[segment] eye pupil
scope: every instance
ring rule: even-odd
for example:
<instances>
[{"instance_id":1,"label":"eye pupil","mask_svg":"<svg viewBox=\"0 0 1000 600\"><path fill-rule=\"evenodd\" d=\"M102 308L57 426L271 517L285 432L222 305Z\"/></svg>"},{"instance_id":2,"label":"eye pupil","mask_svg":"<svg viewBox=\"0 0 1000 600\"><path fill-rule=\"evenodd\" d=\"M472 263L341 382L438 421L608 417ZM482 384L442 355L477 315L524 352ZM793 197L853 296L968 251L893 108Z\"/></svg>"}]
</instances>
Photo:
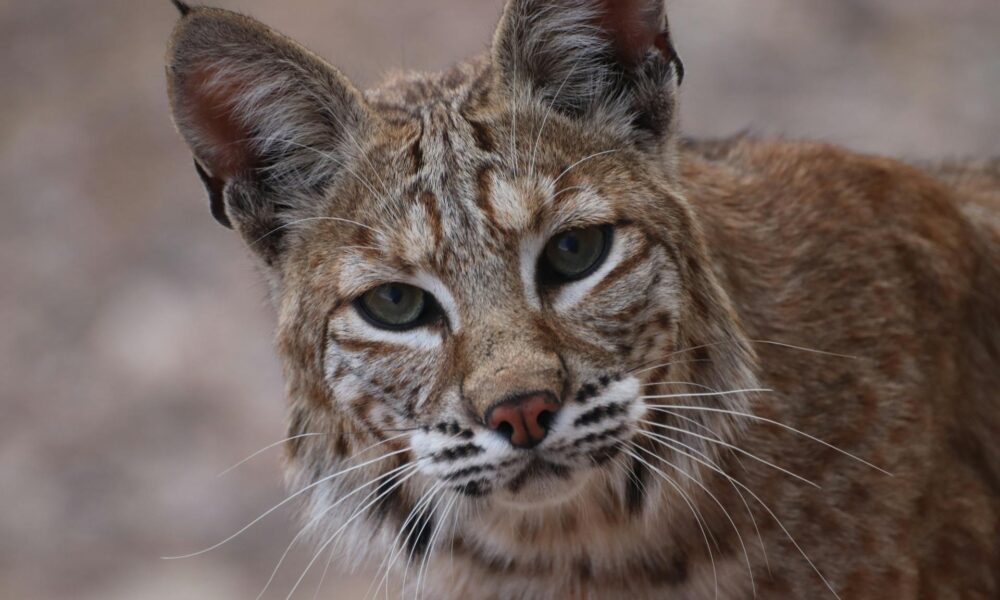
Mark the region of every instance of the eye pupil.
<instances>
[{"instance_id":1,"label":"eye pupil","mask_svg":"<svg viewBox=\"0 0 1000 600\"><path fill-rule=\"evenodd\" d=\"M572 281L582 279L594 272L603 262L606 257L612 235L611 226L594 226L561 233L550 240L541 259L540 276L552 279L556 283Z\"/></svg>"},{"instance_id":2,"label":"eye pupil","mask_svg":"<svg viewBox=\"0 0 1000 600\"><path fill-rule=\"evenodd\" d=\"M397 305L403 300L404 294L403 290L398 285L389 284L380 288L382 296L390 302Z\"/></svg>"},{"instance_id":3,"label":"eye pupil","mask_svg":"<svg viewBox=\"0 0 1000 600\"><path fill-rule=\"evenodd\" d=\"M559 240L558 245L561 251L573 254L579 254L580 250L580 240L575 234L571 233L565 235Z\"/></svg>"}]
</instances>

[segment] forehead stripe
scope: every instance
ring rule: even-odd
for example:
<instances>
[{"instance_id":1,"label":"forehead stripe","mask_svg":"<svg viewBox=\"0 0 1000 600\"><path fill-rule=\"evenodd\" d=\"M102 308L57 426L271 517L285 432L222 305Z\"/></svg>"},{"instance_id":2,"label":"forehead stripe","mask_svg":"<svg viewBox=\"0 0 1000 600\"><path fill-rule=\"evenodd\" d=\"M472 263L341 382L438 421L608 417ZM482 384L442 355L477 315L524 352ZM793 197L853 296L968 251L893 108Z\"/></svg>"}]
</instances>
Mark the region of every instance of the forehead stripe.
<instances>
[{"instance_id":1,"label":"forehead stripe","mask_svg":"<svg viewBox=\"0 0 1000 600\"><path fill-rule=\"evenodd\" d=\"M443 230L438 201L437 197L430 191L423 191L420 195L420 202L424 207L427 214L428 221L431 227L434 245L436 248L440 247L443 241Z\"/></svg>"},{"instance_id":2,"label":"forehead stripe","mask_svg":"<svg viewBox=\"0 0 1000 600\"><path fill-rule=\"evenodd\" d=\"M490 199L491 183L493 175L493 171L492 167L486 166L477 173L477 190L476 203L488 222L493 226L497 226L496 216Z\"/></svg>"}]
</instances>

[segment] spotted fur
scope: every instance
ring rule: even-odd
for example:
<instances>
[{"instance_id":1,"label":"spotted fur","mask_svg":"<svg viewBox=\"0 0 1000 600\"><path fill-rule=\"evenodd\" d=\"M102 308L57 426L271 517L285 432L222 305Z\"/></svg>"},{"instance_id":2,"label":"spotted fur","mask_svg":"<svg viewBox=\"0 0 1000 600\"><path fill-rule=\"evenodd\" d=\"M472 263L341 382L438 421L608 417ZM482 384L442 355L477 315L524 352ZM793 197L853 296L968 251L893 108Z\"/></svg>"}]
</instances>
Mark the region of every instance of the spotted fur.
<instances>
[{"instance_id":1,"label":"spotted fur","mask_svg":"<svg viewBox=\"0 0 1000 600\"><path fill-rule=\"evenodd\" d=\"M192 149L216 218L243 236L271 285L290 402L288 478L322 557L402 575L428 598L1000 598L1000 198L997 162L917 168L828 146L737 138L710 143L677 136L678 85L683 72L660 0L509 0L489 53L440 74L410 74L363 93L323 60L256 21L228 11L184 5L167 57L170 97L177 126ZM542 248L556 233L594 225L611 226L614 238L605 262L584 280L562 285L543 284L537 269ZM379 330L357 312L355 298L387 281L407 283L433 294L443 317L408 331ZM544 441L533 450L515 448L486 425L486 412L507 397L543 390L562 401Z\"/></svg>"}]
</instances>

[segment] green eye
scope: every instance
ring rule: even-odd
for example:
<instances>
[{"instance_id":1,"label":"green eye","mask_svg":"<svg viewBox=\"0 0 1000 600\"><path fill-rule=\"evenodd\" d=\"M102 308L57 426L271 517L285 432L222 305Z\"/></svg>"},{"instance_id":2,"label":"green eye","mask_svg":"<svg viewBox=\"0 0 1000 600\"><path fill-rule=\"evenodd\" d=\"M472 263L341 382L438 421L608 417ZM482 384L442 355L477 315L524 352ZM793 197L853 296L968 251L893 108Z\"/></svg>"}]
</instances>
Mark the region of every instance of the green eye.
<instances>
[{"instance_id":1,"label":"green eye","mask_svg":"<svg viewBox=\"0 0 1000 600\"><path fill-rule=\"evenodd\" d=\"M427 310L430 298L423 290L406 284L398 283L388 283L377 287L369 291L356 300L356 306L363 317L375 326L387 329L407 329L419 325Z\"/></svg>"},{"instance_id":2,"label":"green eye","mask_svg":"<svg viewBox=\"0 0 1000 600\"><path fill-rule=\"evenodd\" d=\"M591 274L603 263L609 248L612 235L610 226L596 226L562 232L551 239L545 247L543 258L543 269L551 276L560 281L572 281L581 279Z\"/></svg>"}]
</instances>

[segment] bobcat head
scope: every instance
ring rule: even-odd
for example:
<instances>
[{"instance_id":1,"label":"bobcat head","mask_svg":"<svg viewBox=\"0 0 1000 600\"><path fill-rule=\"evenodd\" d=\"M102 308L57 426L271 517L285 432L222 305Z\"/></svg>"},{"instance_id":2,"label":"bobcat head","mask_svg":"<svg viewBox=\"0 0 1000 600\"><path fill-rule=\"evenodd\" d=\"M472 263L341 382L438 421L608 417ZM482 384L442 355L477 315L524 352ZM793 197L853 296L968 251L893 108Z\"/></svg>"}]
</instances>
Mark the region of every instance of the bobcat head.
<instances>
[{"instance_id":1,"label":"bobcat head","mask_svg":"<svg viewBox=\"0 0 1000 600\"><path fill-rule=\"evenodd\" d=\"M213 216L239 233L261 266L279 316L277 344L285 369L290 410L288 465L294 497L304 501L308 524L325 548L351 548L345 559L391 562L399 552L421 555L446 546L504 564L508 556L544 561L600 560L623 535L644 535L651 522L689 532L696 522L683 504L702 501L697 479L719 445L707 441L736 442L742 428L726 411L747 412L755 383L754 355L709 260L701 231L676 183L676 124L682 65L674 50L661 0L510 0L487 55L441 74L404 76L364 93L319 57L250 18L222 10L186 7L169 46L167 75L174 117L209 193ZM673 431L694 433L674 448L650 440ZM692 402L717 411L684 412Z\"/></svg>"}]
</instances>

